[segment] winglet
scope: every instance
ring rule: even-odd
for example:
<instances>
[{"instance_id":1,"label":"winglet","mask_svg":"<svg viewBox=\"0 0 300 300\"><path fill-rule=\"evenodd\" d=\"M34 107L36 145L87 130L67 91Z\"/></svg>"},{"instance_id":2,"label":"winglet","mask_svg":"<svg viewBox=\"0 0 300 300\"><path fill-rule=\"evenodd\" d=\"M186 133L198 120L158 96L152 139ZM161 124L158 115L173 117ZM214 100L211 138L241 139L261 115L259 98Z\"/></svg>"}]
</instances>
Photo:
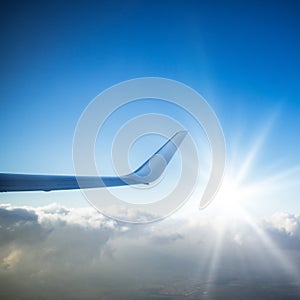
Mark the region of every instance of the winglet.
<instances>
[{"instance_id":1,"label":"winglet","mask_svg":"<svg viewBox=\"0 0 300 300\"><path fill-rule=\"evenodd\" d=\"M139 183L149 184L155 181L161 176L168 164L171 160L178 148L184 139L188 131L179 131L171 138L157 151L145 162L137 169L132 173L128 175L121 177L123 181L127 182L128 184Z\"/></svg>"}]
</instances>

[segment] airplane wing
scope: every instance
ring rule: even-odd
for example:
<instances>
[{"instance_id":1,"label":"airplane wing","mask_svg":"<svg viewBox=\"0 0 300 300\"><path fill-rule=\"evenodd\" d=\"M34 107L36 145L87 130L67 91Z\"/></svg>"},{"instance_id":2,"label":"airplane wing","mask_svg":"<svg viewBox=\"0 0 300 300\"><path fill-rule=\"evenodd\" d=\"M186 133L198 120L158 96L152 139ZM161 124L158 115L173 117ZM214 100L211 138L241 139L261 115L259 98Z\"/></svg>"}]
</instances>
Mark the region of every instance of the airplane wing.
<instances>
[{"instance_id":1,"label":"airplane wing","mask_svg":"<svg viewBox=\"0 0 300 300\"><path fill-rule=\"evenodd\" d=\"M116 177L102 176L104 177L92 176L77 176L55 175L42 175L18 174L0 173L0 192L34 191L70 190L85 188L93 188L110 187L130 185L141 184L149 184L156 180L160 177L186 135L187 131L179 131L171 138L134 172L127 175Z\"/></svg>"}]
</instances>

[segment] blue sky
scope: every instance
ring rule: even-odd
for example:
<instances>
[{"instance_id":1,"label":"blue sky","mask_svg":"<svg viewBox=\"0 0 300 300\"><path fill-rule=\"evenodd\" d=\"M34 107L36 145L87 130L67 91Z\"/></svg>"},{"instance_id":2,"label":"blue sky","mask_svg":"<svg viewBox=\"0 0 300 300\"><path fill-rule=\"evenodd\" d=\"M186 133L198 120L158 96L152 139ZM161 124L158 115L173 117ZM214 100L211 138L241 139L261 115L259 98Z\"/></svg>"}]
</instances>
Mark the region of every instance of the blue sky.
<instances>
[{"instance_id":1,"label":"blue sky","mask_svg":"<svg viewBox=\"0 0 300 300\"><path fill-rule=\"evenodd\" d=\"M84 108L97 95L106 88L121 81L138 77L151 76L165 77L180 81L192 87L205 97L215 111L223 128L227 144L229 164L233 165L244 161L244 156L267 125L273 120L272 125L257 156L256 167L263 169L270 165L278 164L281 169L292 167L299 164L298 150L300 139L298 134L300 105L298 84L299 64L299 30L298 5L296 1L274 2L198 1L165 1L161 2L139 1L100 3L91 1L87 4L76 1L59 3L34 2L2 4L1 13L1 98L0 137L2 141L0 163L2 172L45 173L72 173L72 142L75 126ZM254 176L260 171L254 169Z\"/></svg>"},{"instance_id":2,"label":"blue sky","mask_svg":"<svg viewBox=\"0 0 300 300\"><path fill-rule=\"evenodd\" d=\"M84 109L100 92L119 82L139 77L154 76L174 79L190 86L205 98L217 114L225 135L227 150L227 167L224 182L214 202L206 210L198 211L206 171L209 167L208 144L201 129L181 111L157 101L144 100L140 106L129 105L117 111L106 124L96 144L96 153L107 161L110 155L110 141L123 121L142 112L163 112L181 122L197 138L200 156L200 184L188 203L168 219L151 224L135 226L116 222L103 216L90 207L79 191L40 193L1 193L0 198L0 295L13 299L18 298L68 299L81 298L99 299L99 295L112 299L123 297L143 299L172 295L182 299L207 297L227 299L240 298L250 299L272 297L298 299L300 290L300 218L299 214L300 160L299 152L300 104L299 78L300 60L300 5L298 1L2 1L0 7L0 172L73 174L72 147L75 127ZM129 155L130 162L135 167L160 146L163 139L149 137L135 142ZM177 155L169 171L173 171L180 159ZM109 174L113 171L111 165L106 165Z\"/></svg>"}]
</instances>

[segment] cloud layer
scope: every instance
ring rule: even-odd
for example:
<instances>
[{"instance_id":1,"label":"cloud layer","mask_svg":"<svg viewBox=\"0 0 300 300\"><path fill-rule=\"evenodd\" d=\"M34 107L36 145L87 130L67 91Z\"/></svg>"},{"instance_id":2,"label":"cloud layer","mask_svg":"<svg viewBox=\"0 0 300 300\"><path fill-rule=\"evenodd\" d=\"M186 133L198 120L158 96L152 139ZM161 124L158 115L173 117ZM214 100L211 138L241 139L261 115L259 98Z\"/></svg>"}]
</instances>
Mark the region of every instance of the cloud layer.
<instances>
[{"instance_id":1,"label":"cloud layer","mask_svg":"<svg viewBox=\"0 0 300 300\"><path fill-rule=\"evenodd\" d=\"M54 204L46 207L14 207L7 205L0 205L0 297L4 299L60 298L69 299L83 299L158 298L170 298L174 297L196 299L222 296L223 299L241 295L245 298L266 298L295 297L299 296L300 278L297 272L300 268L300 216L284 213L278 213L259 221L253 222L239 220L229 224L214 222L207 220L168 219L161 222L145 225L128 225L110 220L91 208L81 208L71 209Z\"/></svg>"}]
</instances>

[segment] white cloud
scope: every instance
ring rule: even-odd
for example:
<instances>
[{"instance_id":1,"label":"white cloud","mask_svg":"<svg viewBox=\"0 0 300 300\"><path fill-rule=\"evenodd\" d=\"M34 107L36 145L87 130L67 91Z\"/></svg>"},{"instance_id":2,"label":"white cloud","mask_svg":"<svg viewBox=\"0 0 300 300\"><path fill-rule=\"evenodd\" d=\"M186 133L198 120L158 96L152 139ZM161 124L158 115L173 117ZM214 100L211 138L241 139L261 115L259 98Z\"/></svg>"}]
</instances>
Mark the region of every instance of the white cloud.
<instances>
[{"instance_id":1,"label":"white cloud","mask_svg":"<svg viewBox=\"0 0 300 300\"><path fill-rule=\"evenodd\" d=\"M282 231L290 235L295 235L300 236L300 216L283 212L277 212L270 217L265 220L267 227L270 227L279 231Z\"/></svg>"},{"instance_id":2,"label":"white cloud","mask_svg":"<svg viewBox=\"0 0 300 300\"><path fill-rule=\"evenodd\" d=\"M20 250L14 249L8 254L8 255L4 257L2 261L2 265L1 267L5 268L10 270L15 268L15 267L19 262L22 255L22 252Z\"/></svg>"},{"instance_id":3,"label":"white cloud","mask_svg":"<svg viewBox=\"0 0 300 300\"><path fill-rule=\"evenodd\" d=\"M241 234L237 233L238 234L234 234L233 239L234 242L241 246L243 243L243 238Z\"/></svg>"},{"instance_id":4,"label":"white cloud","mask_svg":"<svg viewBox=\"0 0 300 300\"><path fill-rule=\"evenodd\" d=\"M14 207L10 205L0 205L0 291L5 297L30 299L34 296L38 298L93 298L98 299L100 295L109 299L118 299L121 295L128 297L145 297L159 292L158 286L164 285L164 292L171 289L174 284L184 284L181 278L189 278L190 289L200 292L204 284L199 288L195 288L199 282L207 282L213 263L216 269L215 276L210 278L211 282L235 283L245 287L246 281L250 278L255 281L263 276L268 280L275 274L280 278L287 278L284 268L277 260L248 223L243 222L219 231L210 218L203 217L199 220L169 218L160 222L144 225L129 225L110 220L91 208L67 208L53 204L45 207ZM299 216L279 213L256 223L265 234L269 236L285 251L293 250L295 255L287 258L300 267Z\"/></svg>"}]
</instances>

